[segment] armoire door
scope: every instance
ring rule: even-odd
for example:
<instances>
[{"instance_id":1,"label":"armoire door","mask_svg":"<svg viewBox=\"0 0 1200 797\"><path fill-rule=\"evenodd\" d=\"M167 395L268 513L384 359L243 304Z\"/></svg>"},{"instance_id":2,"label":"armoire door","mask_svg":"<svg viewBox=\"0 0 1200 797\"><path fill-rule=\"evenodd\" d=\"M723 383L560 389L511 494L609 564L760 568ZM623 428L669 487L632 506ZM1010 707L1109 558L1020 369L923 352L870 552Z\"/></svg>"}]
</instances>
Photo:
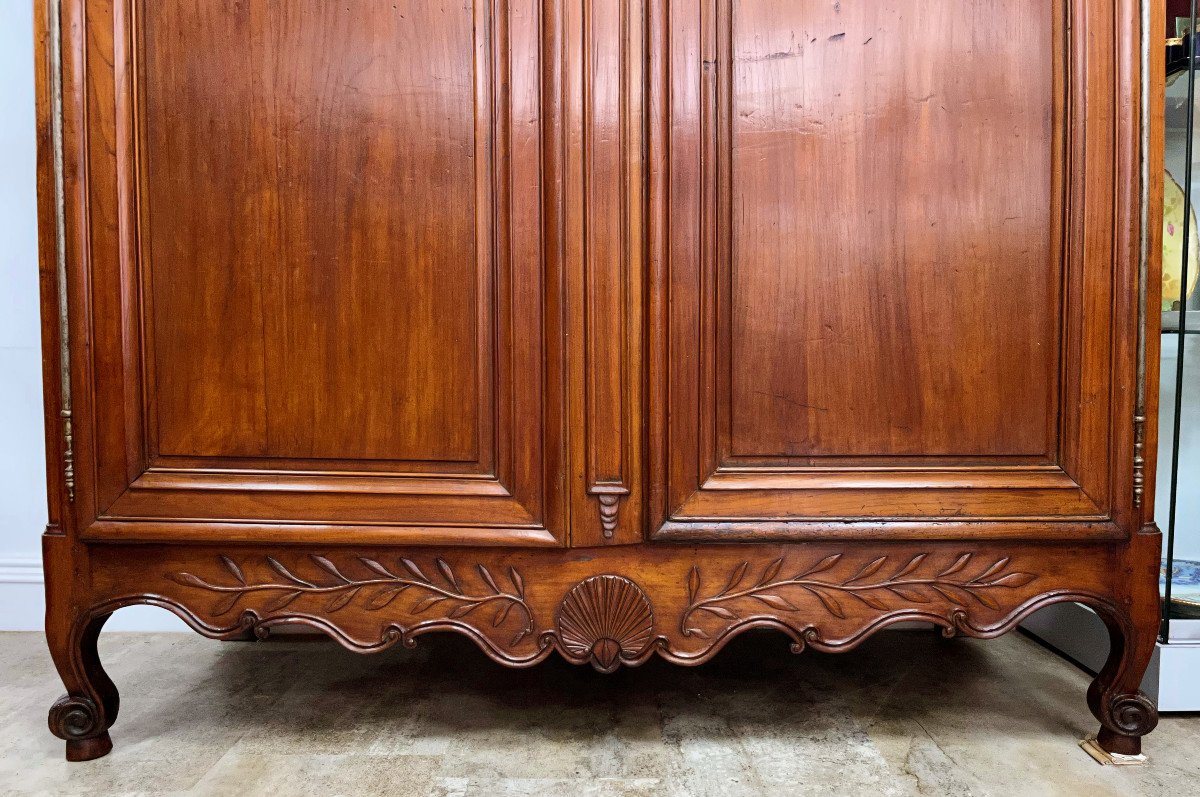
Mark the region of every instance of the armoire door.
<instances>
[{"instance_id":1,"label":"armoire door","mask_svg":"<svg viewBox=\"0 0 1200 797\"><path fill-rule=\"evenodd\" d=\"M67 3L68 23L87 27L86 46L64 55L66 85L75 88L65 112L66 141L87 122L87 147L67 151L72 324L76 427L75 489L89 538L368 539L402 542L561 544L565 541L562 280L547 221L557 188L546 172L548 88L561 59L542 34L557 12L542 0L213 2L209 0L119 0Z\"/></svg>"},{"instance_id":2,"label":"armoire door","mask_svg":"<svg viewBox=\"0 0 1200 797\"><path fill-rule=\"evenodd\" d=\"M1107 0L1062 0L826 2L822 0L658 0L650 9L651 47L662 52L651 65L651 471L653 534L662 539L741 539L852 534L1101 537L1128 533L1134 483L1133 350L1113 330L1135 327L1137 165L1129 156L1136 125L1112 120L1124 74L1113 50L1116 26L1134 24L1137 9Z\"/></svg>"}]
</instances>

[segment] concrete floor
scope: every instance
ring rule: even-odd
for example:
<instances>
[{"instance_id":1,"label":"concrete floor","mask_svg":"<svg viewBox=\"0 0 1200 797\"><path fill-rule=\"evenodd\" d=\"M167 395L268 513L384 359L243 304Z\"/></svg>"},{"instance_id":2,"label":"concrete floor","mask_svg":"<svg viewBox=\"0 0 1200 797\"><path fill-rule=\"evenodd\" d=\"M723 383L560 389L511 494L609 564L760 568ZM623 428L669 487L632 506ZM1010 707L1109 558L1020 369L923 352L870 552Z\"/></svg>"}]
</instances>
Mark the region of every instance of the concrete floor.
<instances>
[{"instance_id":1,"label":"concrete floor","mask_svg":"<svg viewBox=\"0 0 1200 797\"><path fill-rule=\"evenodd\" d=\"M265 794L512 795L934 795L1200 795L1200 718L1167 716L1146 743L1151 765L1135 769L1098 766L1076 745L1095 726L1083 702L1088 676L1021 635L988 642L937 639L931 631L881 633L852 654L791 656L781 635L744 636L706 667L685 670L655 660L639 669L604 677L555 659L530 671L505 670L485 659L468 640L452 636L425 637L418 648L359 657L322 640L219 643L180 634L105 634L101 640L102 657L124 697L112 755L94 762L68 765L45 723L46 711L61 689L39 634L0 634L0 669L7 682L0 695L0 794Z\"/></svg>"}]
</instances>

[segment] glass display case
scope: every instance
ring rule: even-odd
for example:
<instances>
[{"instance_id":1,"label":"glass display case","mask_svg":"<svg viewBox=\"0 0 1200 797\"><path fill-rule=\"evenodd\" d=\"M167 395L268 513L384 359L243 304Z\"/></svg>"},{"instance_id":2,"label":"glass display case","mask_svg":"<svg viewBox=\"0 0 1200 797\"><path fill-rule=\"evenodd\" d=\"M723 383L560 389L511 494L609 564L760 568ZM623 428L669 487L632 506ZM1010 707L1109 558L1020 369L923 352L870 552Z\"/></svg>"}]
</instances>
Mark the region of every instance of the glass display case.
<instances>
[{"instance_id":1,"label":"glass display case","mask_svg":"<svg viewBox=\"0 0 1200 797\"><path fill-rule=\"evenodd\" d=\"M1200 640L1200 348L1200 293L1195 289L1200 273L1200 235L1192 202L1200 195L1200 174L1195 167L1200 154L1197 137L1196 69L1190 32L1195 29L1194 17L1175 18L1175 32L1182 35L1167 40L1167 74L1164 115L1164 188L1162 321L1158 480L1156 490L1156 515L1164 533L1163 596L1163 643Z\"/></svg>"}]
</instances>

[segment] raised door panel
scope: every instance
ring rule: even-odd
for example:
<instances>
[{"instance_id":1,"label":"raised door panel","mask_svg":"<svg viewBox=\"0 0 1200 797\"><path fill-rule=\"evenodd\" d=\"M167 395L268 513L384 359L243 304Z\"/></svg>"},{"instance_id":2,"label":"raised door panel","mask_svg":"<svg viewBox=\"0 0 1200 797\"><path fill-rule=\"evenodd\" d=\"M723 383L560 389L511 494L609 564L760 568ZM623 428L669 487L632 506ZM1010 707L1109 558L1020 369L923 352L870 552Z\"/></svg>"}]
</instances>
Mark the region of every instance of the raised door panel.
<instances>
[{"instance_id":1,"label":"raised door panel","mask_svg":"<svg viewBox=\"0 0 1200 797\"><path fill-rule=\"evenodd\" d=\"M856 3L839 12L826 3L754 0L733 4L727 141L716 154L732 177L715 200L729 202L728 263L727 378L728 456L753 461L807 461L829 455L877 457L994 456L1046 458L1054 444L1058 271L1053 238L1053 27L1045 0L1023 0L994 7L962 2Z\"/></svg>"},{"instance_id":2,"label":"raised door panel","mask_svg":"<svg viewBox=\"0 0 1200 797\"><path fill-rule=\"evenodd\" d=\"M489 82L475 85L474 63L488 54L487 14L476 18L470 5L411 4L245 3L238 9L206 2L145 3L142 14L144 169L143 237L156 461L232 456L283 460L289 467L304 459L475 462L490 449L490 349L493 197ZM485 39L477 54L473 45L476 25Z\"/></svg>"},{"instance_id":3,"label":"raised door panel","mask_svg":"<svg viewBox=\"0 0 1200 797\"><path fill-rule=\"evenodd\" d=\"M561 59L543 32L558 12L537 0L480 0L474 3L364 2L213 3L202 0L89 2L76 5L89 30L79 53L89 129L85 161L89 269L85 279L93 353L78 364L95 423L84 430L81 495L96 511L92 535L219 534L254 536L254 523L269 522L330 530L353 527L415 540L560 544L565 538L562 301L558 261L544 211L557 203L545 160L556 104L545 98ZM160 521L189 521L196 529L159 531Z\"/></svg>"},{"instance_id":4,"label":"raised door panel","mask_svg":"<svg viewBox=\"0 0 1200 797\"><path fill-rule=\"evenodd\" d=\"M879 531L942 534L1110 535L1123 498L1116 499L1112 453L1132 445L1126 352L1115 350L1114 324L1129 322L1127 299L1113 285L1137 286L1134 252L1119 251L1113 223L1137 198L1113 180L1119 145L1109 117L1120 88L1117 11L1110 2L1037 0L828 3L815 0L708 0L684 6L659 2L650 13L654 40L663 50L652 66L652 152L664 160L652 179L652 468L659 538L713 539Z\"/></svg>"}]
</instances>

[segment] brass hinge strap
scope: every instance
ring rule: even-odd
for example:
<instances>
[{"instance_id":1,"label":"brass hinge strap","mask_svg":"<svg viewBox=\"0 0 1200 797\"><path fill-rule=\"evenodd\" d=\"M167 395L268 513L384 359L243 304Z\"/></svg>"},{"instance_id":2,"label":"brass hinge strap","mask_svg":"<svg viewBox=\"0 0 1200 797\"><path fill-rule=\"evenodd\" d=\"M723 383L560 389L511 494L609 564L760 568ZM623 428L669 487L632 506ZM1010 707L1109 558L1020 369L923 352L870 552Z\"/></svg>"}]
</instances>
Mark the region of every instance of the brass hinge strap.
<instances>
[{"instance_id":1,"label":"brass hinge strap","mask_svg":"<svg viewBox=\"0 0 1200 797\"><path fill-rule=\"evenodd\" d=\"M1132 487L1134 508L1140 510L1143 504L1145 488L1145 436L1147 396L1147 329L1149 317L1150 222L1150 178L1152 165L1150 161L1151 105L1155 100L1151 93L1150 76L1151 71L1152 13L1150 0L1141 0L1140 37L1141 41L1140 88L1141 97L1140 108L1140 244L1137 295L1136 364L1136 383L1133 425L1134 438Z\"/></svg>"},{"instance_id":2,"label":"brass hinge strap","mask_svg":"<svg viewBox=\"0 0 1200 797\"><path fill-rule=\"evenodd\" d=\"M75 488L70 367L69 328L67 286L65 202L61 20L61 0L48 0L51 104L51 137L53 160L55 226L56 240L56 275L57 279L60 383L64 481L68 502L75 502Z\"/></svg>"}]
</instances>

